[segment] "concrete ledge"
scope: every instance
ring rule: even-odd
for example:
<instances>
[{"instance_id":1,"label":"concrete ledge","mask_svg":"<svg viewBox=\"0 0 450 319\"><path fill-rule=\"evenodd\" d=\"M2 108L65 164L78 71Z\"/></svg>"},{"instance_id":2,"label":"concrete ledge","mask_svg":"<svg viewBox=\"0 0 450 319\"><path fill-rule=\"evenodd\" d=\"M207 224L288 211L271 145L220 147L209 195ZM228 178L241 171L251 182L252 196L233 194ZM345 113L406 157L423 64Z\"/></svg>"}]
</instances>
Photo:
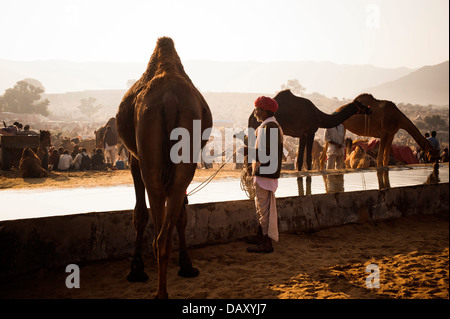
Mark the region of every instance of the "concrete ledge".
<instances>
[{"instance_id":1,"label":"concrete ledge","mask_svg":"<svg viewBox=\"0 0 450 319\"><path fill-rule=\"evenodd\" d=\"M123 211L95 213L6 221L0 222L0 282L18 274L41 268L47 268L88 261L127 256L133 253L135 236L131 210ZM384 190L375 190L281 198L277 199L280 232L294 232L315 230L352 223L361 223L419 214L448 213L449 205L449 183L413 186ZM234 201L189 205L186 238L188 246L221 243L235 240L254 233L258 224L253 201L249 200ZM150 223L146 231L147 253L151 253L151 244L153 236L153 227ZM174 249L178 242L176 232L174 238Z\"/></svg>"}]
</instances>

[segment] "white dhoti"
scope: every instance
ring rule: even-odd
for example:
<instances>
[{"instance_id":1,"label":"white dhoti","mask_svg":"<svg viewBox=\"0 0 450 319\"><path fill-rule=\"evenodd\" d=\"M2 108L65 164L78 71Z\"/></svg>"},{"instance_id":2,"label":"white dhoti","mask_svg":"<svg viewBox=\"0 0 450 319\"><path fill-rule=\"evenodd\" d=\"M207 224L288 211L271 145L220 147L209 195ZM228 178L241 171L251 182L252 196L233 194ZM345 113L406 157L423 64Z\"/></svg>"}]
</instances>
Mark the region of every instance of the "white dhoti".
<instances>
[{"instance_id":1,"label":"white dhoti","mask_svg":"<svg viewBox=\"0 0 450 319\"><path fill-rule=\"evenodd\" d=\"M256 211L259 216L259 221L262 229L263 235L267 235L273 240L277 242L279 238L277 218L277 213L276 200L274 192L265 189L261 187L255 182L255 201Z\"/></svg>"},{"instance_id":2,"label":"white dhoti","mask_svg":"<svg viewBox=\"0 0 450 319\"><path fill-rule=\"evenodd\" d=\"M116 156L116 145L110 146L106 143L105 144L105 149L104 151L105 155L105 159L108 163L108 159L112 162L110 163L114 165Z\"/></svg>"}]
</instances>

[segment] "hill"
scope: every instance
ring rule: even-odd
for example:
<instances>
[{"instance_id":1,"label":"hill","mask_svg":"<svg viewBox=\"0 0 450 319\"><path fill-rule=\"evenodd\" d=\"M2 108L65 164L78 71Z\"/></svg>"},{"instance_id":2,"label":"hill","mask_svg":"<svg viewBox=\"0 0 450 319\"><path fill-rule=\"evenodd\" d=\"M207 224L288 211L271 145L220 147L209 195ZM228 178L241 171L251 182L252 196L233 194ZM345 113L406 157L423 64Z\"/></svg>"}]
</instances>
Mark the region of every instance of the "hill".
<instances>
[{"instance_id":1,"label":"hill","mask_svg":"<svg viewBox=\"0 0 450 319\"><path fill-rule=\"evenodd\" d=\"M406 68L385 69L367 65L340 65L328 62L273 62L269 63L251 62L183 61L186 71L196 86L203 92L267 92L274 95L288 79L297 79L306 89L307 93L317 92L330 97L347 98L353 98L363 89L380 85L386 82L395 80L414 71ZM25 78L33 78L39 80L46 89L46 93L51 94L89 90L109 90L126 89L128 80L133 79L138 79L145 70L147 63L121 63L91 62L79 63L55 60L26 62L5 60L0 60L0 95L8 88L13 87L16 82Z\"/></svg>"},{"instance_id":2,"label":"hill","mask_svg":"<svg viewBox=\"0 0 450 319\"><path fill-rule=\"evenodd\" d=\"M126 90L103 90L95 91L88 91L70 92L62 94L43 94L43 98L48 99L50 103L49 108L51 115L48 117L54 120L83 120L81 119L99 122L106 121L111 117L115 116L116 112ZM248 118L254 107L254 102L257 97L261 95L271 96L267 93L218 92L201 92L210 107L215 122L226 122L240 127L246 125ZM317 93L312 94L305 94L303 97L310 99L318 108L327 113L331 113L341 106L349 102L348 100L330 99ZM89 98L90 97L97 99L95 104L100 104L103 108L96 114L95 119L90 119L84 118L77 108L80 104L80 100Z\"/></svg>"},{"instance_id":3,"label":"hill","mask_svg":"<svg viewBox=\"0 0 450 319\"><path fill-rule=\"evenodd\" d=\"M388 99L396 103L411 103L423 105L449 105L449 61L436 65L423 67L411 73L396 80L385 83L381 85L364 90L364 92L371 93L376 97L380 99Z\"/></svg>"}]
</instances>

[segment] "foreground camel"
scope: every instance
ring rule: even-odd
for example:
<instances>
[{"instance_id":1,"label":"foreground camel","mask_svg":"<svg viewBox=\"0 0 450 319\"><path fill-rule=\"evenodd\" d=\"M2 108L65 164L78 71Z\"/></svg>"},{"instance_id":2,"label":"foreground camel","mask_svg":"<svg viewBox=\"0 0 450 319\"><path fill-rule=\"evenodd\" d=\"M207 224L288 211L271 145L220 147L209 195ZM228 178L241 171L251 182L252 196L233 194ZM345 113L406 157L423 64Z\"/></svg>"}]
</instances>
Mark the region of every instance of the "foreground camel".
<instances>
[{"instance_id":1,"label":"foreground camel","mask_svg":"<svg viewBox=\"0 0 450 319\"><path fill-rule=\"evenodd\" d=\"M439 153L420 132L416 127L397 107L392 101L377 100L370 94L365 93L356 97L355 100L372 109L372 115L366 119L361 115L356 115L345 120L343 124L347 130L357 135L362 136L374 137L380 139L380 144L377 159L377 167L388 166L390 152L394 136L401 128L409 133L425 153L430 161L434 161L439 158Z\"/></svg>"},{"instance_id":2,"label":"foreground camel","mask_svg":"<svg viewBox=\"0 0 450 319\"><path fill-rule=\"evenodd\" d=\"M371 114L371 109L355 100L350 103L343 106L340 111L335 114L329 115L319 110L310 100L293 95L290 90L285 90L278 93L274 98L278 104L278 109L275 116L282 129L284 134L287 135L300 138L297 159L297 167L298 171L302 170L304 153L306 146L306 163L308 171L312 169L312 149L315 132L320 128L329 128L337 126L350 117L355 114ZM248 126L256 129L259 125L253 113L248 118Z\"/></svg>"},{"instance_id":3,"label":"foreground camel","mask_svg":"<svg viewBox=\"0 0 450 319\"><path fill-rule=\"evenodd\" d=\"M22 151L22 156L19 163L19 168L22 178L38 178L47 177L48 175L47 171L42 167L40 159L32 149L27 147Z\"/></svg>"},{"instance_id":4,"label":"foreground camel","mask_svg":"<svg viewBox=\"0 0 450 319\"><path fill-rule=\"evenodd\" d=\"M167 271L173 229L176 225L180 241L179 276L192 277L199 275L198 269L193 268L187 252L185 240L186 210L184 205L186 190L193 178L197 164L197 155L201 149L195 147L196 142L202 149L209 138L210 129L212 125L212 116L207 103L186 74L171 38L164 37L159 39L145 71L141 77L128 91L124 96L116 116L118 133L130 153L131 171L134 183L136 199L133 218L136 234L135 250L128 281L145 281L148 277L145 273L141 254L143 242L143 235L149 216L145 200L145 190L148 195L155 232L153 243L153 250L158 262L158 288L155 298L168 298L166 283ZM171 133L177 127L190 133L191 159L187 162L174 163L170 152L176 141L170 139ZM194 120L200 120L202 137L200 141L193 141Z\"/></svg>"}]
</instances>

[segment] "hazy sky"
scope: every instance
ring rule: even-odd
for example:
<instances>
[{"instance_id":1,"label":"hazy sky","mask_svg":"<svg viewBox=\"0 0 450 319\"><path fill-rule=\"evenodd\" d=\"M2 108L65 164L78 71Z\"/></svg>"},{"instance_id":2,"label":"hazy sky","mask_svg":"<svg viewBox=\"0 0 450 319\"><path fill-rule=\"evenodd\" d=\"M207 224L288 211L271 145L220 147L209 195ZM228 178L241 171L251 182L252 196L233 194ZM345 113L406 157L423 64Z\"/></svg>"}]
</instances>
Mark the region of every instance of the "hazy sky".
<instances>
[{"instance_id":1,"label":"hazy sky","mask_svg":"<svg viewBox=\"0 0 450 319\"><path fill-rule=\"evenodd\" d=\"M440 63L449 59L449 0L443 0L256 0L236 0L218 1L210 0L160 1L141 0L76 0L72 1L58 0L0 0L0 59L21 60L41 60L56 59L81 61L148 62L158 37L169 36L173 38L178 52L182 60L250 61L327 61L343 64L370 64L387 68L403 66L413 68Z\"/></svg>"}]
</instances>

